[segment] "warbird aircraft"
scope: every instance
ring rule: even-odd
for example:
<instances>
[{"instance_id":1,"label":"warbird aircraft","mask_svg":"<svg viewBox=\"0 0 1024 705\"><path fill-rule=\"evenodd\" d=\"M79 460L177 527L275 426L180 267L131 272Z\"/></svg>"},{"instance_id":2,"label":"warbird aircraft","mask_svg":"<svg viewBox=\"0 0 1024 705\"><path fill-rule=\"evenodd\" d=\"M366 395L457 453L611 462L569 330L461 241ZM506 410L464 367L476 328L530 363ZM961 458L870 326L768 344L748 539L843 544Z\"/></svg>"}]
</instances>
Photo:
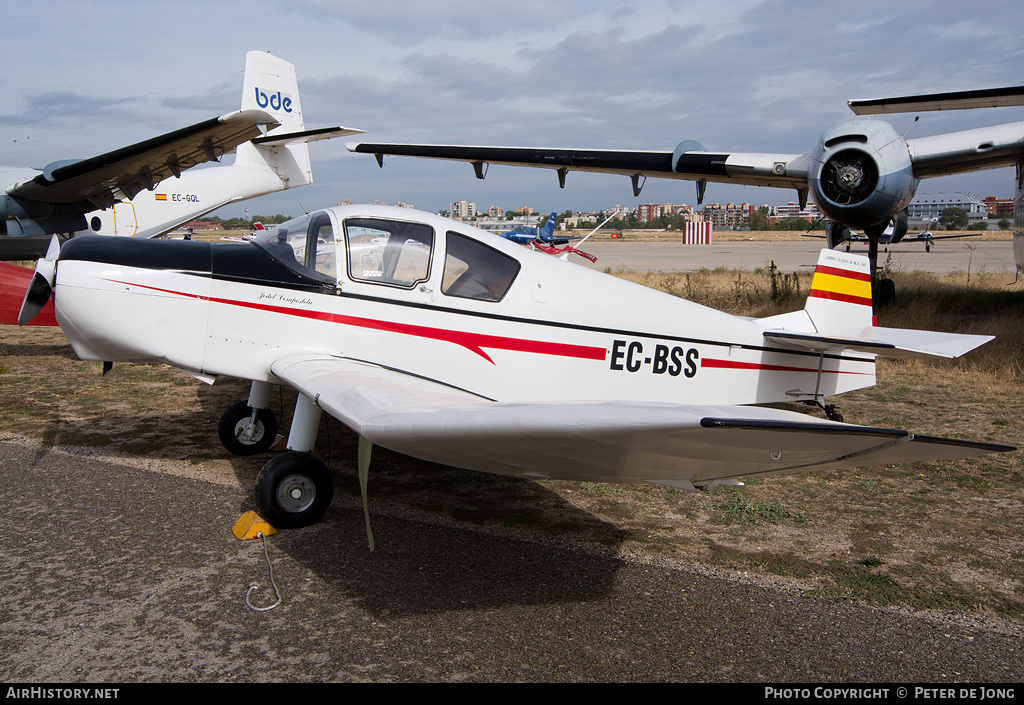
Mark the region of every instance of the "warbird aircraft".
<instances>
[{"instance_id":1,"label":"warbird aircraft","mask_svg":"<svg viewBox=\"0 0 1024 705\"><path fill-rule=\"evenodd\" d=\"M521 247L493 234L427 213L382 206L345 206L317 211L270 229L247 243L80 237L53 247L37 266L19 316L24 323L53 295L57 320L80 358L102 362L160 360L211 383L221 374L253 381L248 398L230 407L220 421L220 440L235 454L267 451L278 428L268 402L273 385L287 384L299 392L285 452L266 463L255 491L262 515L277 527L305 526L323 516L334 490L326 466L311 453L324 410L360 435L360 476L364 489L369 447L376 444L422 459L468 469L523 477L661 484L690 490L766 474L956 457L1012 450L1009 446L914 435L905 431L858 426L750 404L790 401L822 402L825 397L874 384L876 355L949 358L965 353L992 338L874 327L866 257L823 250L806 306L800 311L759 320L737 317Z\"/></svg>"},{"instance_id":2,"label":"warbird aircraft","mask_svg":"<svg viewBox=\"0 0 1024 705\"><path fill-rule=\"evenodd\" d=\"M270 54L253 50L247 54L240 110L85 160L69 160L52 163L43 170L0 167L0 257L5 260L34 259L46 252L51 233L122 235L144 238L158 236L226 204L312 183L307 142L360 133L357 129L337 127L305 131L294 65ZM234 150L235 163L190 171L194 165L217 160Z\"/></svg>"},{"instance_id":3,"label":"warbird aircraft","mask_svg":"<svg viewBox=\"0 0 1024 705\"><path fill-rule=\"evenodd\" d=\"M889 123L879 119L857 117L829 127L807 154L761 153L712 153L693 140L681 141L673 151L645 151L364 143L349 144L350 151L375 155L381 167L386 154L472 162L477 178L483 178L491 164L539 167L556 170L562 188L569 170L628 175L632 180L634 196L638 196L648 176L696 181L698 202L703 201L707 181L795 189L804 208L809 195L834 228L828 241L831 247L843 240L842 229L861 229L869 239L870 271L875 272L878 240L892 219L904 216L921 179L1016 165L1015 257L1019 268L1024 267L1024 170L1024 121L905 140ZM852 111L859 116L886 113L1024 105L1024 86L884 99L848 101Z\"/></svg>"},{"instance_id":4,"label":"warbird aircraft","mask_svg":"<svg viewBox=\"0 0 1024 705\"><path fill-rule=\"evenodd\" d=\"M539 227L520 226L507 231L502 231L495 233L504 238L520 244L528 244L538 240L545 243L555 241L554 232L556 221L556 213L552 212L545 223L544 227ZM559 242L556 244L565 244L569 238L563 238L564 242Z\"/></svg>"}]
</instances>

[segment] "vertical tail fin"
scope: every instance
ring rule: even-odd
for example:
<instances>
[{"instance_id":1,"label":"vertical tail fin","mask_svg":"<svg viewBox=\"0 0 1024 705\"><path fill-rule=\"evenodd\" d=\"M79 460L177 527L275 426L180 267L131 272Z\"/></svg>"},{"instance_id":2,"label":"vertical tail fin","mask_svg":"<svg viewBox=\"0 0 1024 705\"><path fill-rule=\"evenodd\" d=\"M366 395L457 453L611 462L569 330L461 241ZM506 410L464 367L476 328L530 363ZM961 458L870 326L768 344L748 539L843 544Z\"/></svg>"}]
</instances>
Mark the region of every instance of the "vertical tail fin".
<instances>
[{"instance_id":1,"label":"vertical tail fin","mask_svg":"<svg viewBox=\"0 0 1024 705\"><path fill-rule=\"evenodd\" d=\"M556 213L552 211L543 229L539 233L540 238L542 241L548 239L553 239L556 220Z\"/></svg>"},{"instance_id":2,"label":"vertical tail fin","mask_svg":"<svg viewBox=\"0 0 1024 705\"><path fill-rule=\"evenodd\" d=\"M823 249L820 254L805 307L806 312L818 332L824 334L853 328L870 327L874 324L873 314L870 267L869 259L864 256Z\"/></svg>"},{"instance_id":3,"label":"vertical tail fin","mask_svg":"<svg viewBox=\"0 0 1024 705\"><path fill-rule=\"evenodd\" d=\"M303 132L304 126L294 65L268 53L253 51L247 53L241 108L262 110L270 113L282 124L268 133L268 138L276 135ZM250 143L238 146L236 154L236 164L264 165L276 173L286 189L313 183L308 148L304 141L285 143L272 143L263 145Z\"/></svg>"}]
</instances>

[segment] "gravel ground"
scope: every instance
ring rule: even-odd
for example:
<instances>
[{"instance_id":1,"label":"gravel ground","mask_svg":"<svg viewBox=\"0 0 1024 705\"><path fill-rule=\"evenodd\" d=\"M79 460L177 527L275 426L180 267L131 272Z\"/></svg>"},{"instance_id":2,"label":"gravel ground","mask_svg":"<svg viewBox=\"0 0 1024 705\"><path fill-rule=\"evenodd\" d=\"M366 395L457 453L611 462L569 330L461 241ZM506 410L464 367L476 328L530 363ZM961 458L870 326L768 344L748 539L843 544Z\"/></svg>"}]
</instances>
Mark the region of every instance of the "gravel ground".
<instances>
[{"instance_id":1,"label":"gravel ground","mask_svg":"<svg viewBox=\"0 0 1024 705\"><path fill-rule=\"evenodd\" d=\"M2 592L0 602L0 680L7 682L439 682L594 682L679 681L875 683L1019 683L1022 679L1020 622L974 614L955 617L870 608L806 596L796 584L574 544L564 538L554 542L397 512L385 502L371 502L376 551L368 552L359 500L339 496L323 523L266 539L281 604L265 612L246 606L246 590L256 581L251 600L258 607L274 602L261 542L235 540L230 528L241 513L252 508L248 490L233 477L177 461L112 460L8 438L0 443L0 483L9 506L0 518Z\"/></svg>"}]
</instances>

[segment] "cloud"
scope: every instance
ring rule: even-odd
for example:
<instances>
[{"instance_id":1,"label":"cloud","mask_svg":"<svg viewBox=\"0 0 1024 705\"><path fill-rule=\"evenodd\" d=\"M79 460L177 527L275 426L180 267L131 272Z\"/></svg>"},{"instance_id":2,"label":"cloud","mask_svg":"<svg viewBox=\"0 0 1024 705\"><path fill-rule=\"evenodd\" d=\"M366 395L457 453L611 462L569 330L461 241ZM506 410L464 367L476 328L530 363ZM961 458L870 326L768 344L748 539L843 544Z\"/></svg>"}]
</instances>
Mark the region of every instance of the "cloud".
<instances>
[{"instance_id":1,"label":"cloud","mask_svg":"<svg viewBox=\"0 0 1024 705\"><path fill-rule=\"evenodd\" d=\"M1024 47L1007 28L1020 25L1024 6L1003 0L985 4L985 12L966 12L962 3L877 0L840 4L806 0L740 0L736 2L529 0L517 3L331 2L324 0L256 0L247 3L182 1L174 9L110 0L99 15L92 4L56 0L43 10L24 3L4 15L10 41L0 44L0 58L10 69L0 78L2 125L47 116L61 117L31 124L31 163L98 153L235 109L238 103L243 55L249 49L268 50L296 64L308 127L342 124L368 130L365 140L671 150L682 139L695 139L713 150L807 152L825 127L850 117L846 99L1017 84L1024 64ZM465 165L398 159L380 171L372 159L348 154L338 140L312 145L316 194L363 189L384 200L408 200L432 209L471 194L505 203L532 197L557 200L556 208L600 207L604 198L635 204L625 178L574 175L563 193L550 173L523 169L494 169L486 182L478 182ZM892 118L897 130L922 135L1024 118L1024 108L973 113L949 112ZM794 195L772 189L709 189L709 198L783 203ZM693 203L692 185L651 179L639 201L674 194ZM992 182L995 196L1010 192L1012 179L998 174ZM25 137L24 128L0 131L1 145ZM154 26L174 42L154 42ZM201 12L203 31L196 31L195 17Z\"/></svg>"}]
</instances>

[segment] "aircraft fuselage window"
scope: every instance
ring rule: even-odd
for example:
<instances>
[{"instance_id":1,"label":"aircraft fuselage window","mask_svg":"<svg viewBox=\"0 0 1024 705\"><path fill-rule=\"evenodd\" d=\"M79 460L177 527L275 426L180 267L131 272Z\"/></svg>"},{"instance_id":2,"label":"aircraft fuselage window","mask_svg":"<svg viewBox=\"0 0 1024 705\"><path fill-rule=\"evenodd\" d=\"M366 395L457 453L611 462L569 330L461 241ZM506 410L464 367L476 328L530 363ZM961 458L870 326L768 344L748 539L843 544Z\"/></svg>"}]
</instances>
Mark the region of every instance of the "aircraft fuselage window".
<instances>
[{"instance_id":1,"label":"aircraft fuselage window","mask_svg":"<svg viewBox=\"0 0 1024 705\"><path fill-rule=\"evenodd\" d=\"M520 264L517 260L474 239L449 231L446 238L446 251L445 266L442 281L442 293L449 296L486 301L500 301L510 288L520 268Z\"/></svg>"},{"instance_id":2,"label":"aircraft fuselage window","mask_svg":"<svg viewBox=\"0 0 1024 705\"><path fill-rule=\"evenodd\" d=\"M297 273L324 283L337 283L336 262L336 248L333 231L329 215L322 211L305 215L281 224L256 238L253 242L273 257Z\"/></svg>"},{"instance_id":3,"label":"aircraft fuselage window","mask_svg":"<svg viewBox=\"0 0 1024 705\"><path fill-rule=\"evenodd\" d=\"M370 282L405 288L411 288L428 279L434 236L433 228L423 224L369 218L347 219L344 226L349 276L354 281Z\"/></svg>"},{"instance_id":4,"label":"aircraft fuselage window","mask_svg":"<svg viewBox=\"0 0 1024 705\"><path fill-rule=\"evenodd\" d=\"M304 265L333 280L337 280L336 249L333 227L327 213L315 214L308 228L304 256Z\"/></svg>"}]
</instances>

